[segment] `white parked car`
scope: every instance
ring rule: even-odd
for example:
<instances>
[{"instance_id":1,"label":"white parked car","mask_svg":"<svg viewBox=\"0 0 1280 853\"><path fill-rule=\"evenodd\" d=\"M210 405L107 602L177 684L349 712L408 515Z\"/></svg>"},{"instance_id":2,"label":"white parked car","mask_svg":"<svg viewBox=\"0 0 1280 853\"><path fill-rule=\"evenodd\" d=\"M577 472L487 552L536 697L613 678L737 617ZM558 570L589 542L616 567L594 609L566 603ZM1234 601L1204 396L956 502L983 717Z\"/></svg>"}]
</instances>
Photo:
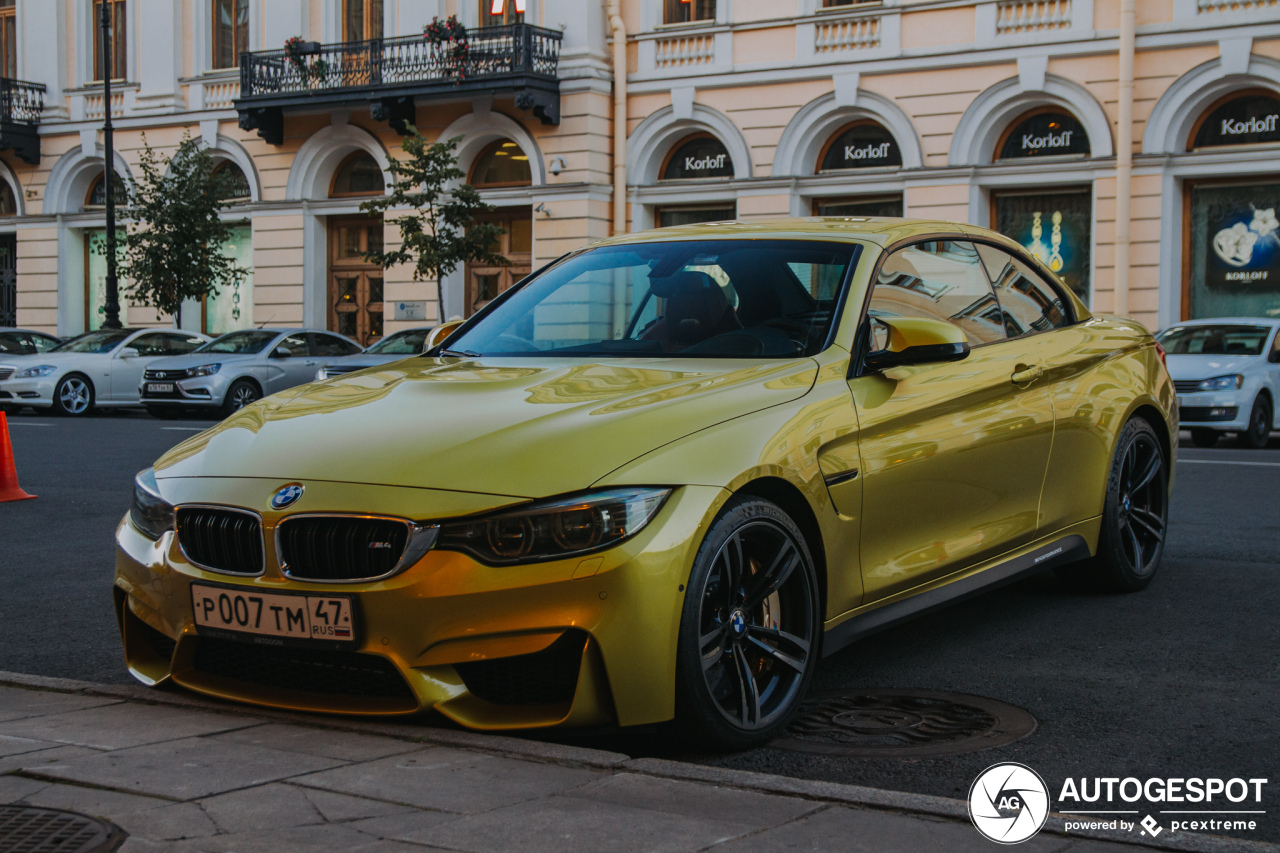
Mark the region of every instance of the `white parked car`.
<instances>
[{"instance_id":1,"label":"white parked car","mask_svg":"<svg viewBox=\"0 0 1280 853\"><path fill-rule=\"evenodd\" d=\"M376 366L396 362L423 352L425 340L433 327L422 327L399 331L376 342L361 354L336 361L327 362L317 371L315 379L319 381Z\"/></svg>"},{"instance_id":2,"label":"white parked car","mask_svg":"<svg viewBox=\"0 0 1280 853\"><path fill-rule=\"evenodd\" d=\"M71 416L85 416L97 407L139 406L139 385L145 368L157 358L189 353L210 339L202 334L170 329L95 330L74 338L44 353L0 358L0 405L12 410L27 406L39 409L50 408L59 413Z\"/></svg>"},{"instance_id":3,"label":"white parked car","mask_svg":"<svg viewBox=\"0 0 1280 853\"><path fill-rule=\"evenodd\" d=\"M1167 353L1167 365L1178 395L1181 426L1190 429L1196 446L1211 447L1227 432L1236 432L1241 446L1259 449L1267 445L1272 430L1280 427L1276 420L1280 395L1280 320L1253 318L1221 318L1180 323L1162 332L1157 338Z\"/></svg>"}]
</instances>

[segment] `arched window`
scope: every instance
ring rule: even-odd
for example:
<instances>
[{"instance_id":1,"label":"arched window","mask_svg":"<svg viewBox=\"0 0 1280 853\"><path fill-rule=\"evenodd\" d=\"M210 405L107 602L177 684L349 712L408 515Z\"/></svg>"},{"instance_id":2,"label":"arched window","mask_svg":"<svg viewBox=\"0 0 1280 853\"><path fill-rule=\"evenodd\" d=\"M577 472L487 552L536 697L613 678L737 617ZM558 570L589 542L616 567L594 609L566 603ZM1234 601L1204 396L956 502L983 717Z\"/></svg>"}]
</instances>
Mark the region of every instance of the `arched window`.
<instances>
[{"instance_id":1,"label":"arched window","mask_svg":"<svg viewBox=\"0 0 1280 853\"><path fill-rule=\"evenodd\" d=\"M489 26L497 26L525 22L526 0L478 0L480 8L479 20L482 27Z\"/></svg>"},{"instance_id":2,"label":"arched window","mask_svg":"<svg viewBox=\"0 0 1280 853\"><path fill-rule=\"evenodd\" d=\"M1191 135L1190 149L1242 145L1274 143L1280 142L1280 95L1264 89L1255 89L1232 94L1209 108Z\"/></svg>"},{"instance_id":3,"label":"arched window","mask_svg":"<svg viewBox=\"0 0 1280 853\"><path fill-rule=\"evenodd\" d=\"M824 172L838 170L902 165L901 153L896 141L889 131L875 121L863 120L847 125L830 140L820 157L818 171Z\"/></svg>"},{"instance_id":4,"label":"arched window","mask_svg":"<svg viewBox=\"0 0 1280 853\"><path fill-rule=\"evenodd\" d=\"M1082 155L1088 156L1091 152L1088 136L1083 126L1077 118L1061 108L1051 107L1037 109L1024 114L1014 121L997 147L997 160L1003 160L1049 156Z\"/></svg>"},{"instance_id":5,"label":"arched window","mask_svg":"<svg viewBox=\"0 0 1280 853\"><path fill-rule=\"evenodd\" d=\"M106 206L105 172L99 174L93 179L86 197L85 207L91 209L100 209ZM118 173L114 173L114 179L113 183L116 195L117 203L121 202L124 185Z\"/></svg>"},{"instance_id":6,"label":"arched window","mask_svg":"<svg viewBox=\"0 0 1280 853\"><path fill-rule=\"evenodd\" d=\"M502 140L492 144L483 150L477 159L472 170L470 182L475 187L494 187L527 186L533 182L528 157L514 141Z\"/></svg>"},{"instance_id":7,"label":"arched window","mask_svg":"<svg viewBox=\"0 0 1280 853\"><path fill-rule=\"evenodd\" d=\"M385 191L385 186L383 172L375 159L368 152L360 151L349 156L336 170L330 195L334 197L382 195Z\"/></svg>"},{"instance_id":8,"label":"arched window","mask_svg":"<svg viewBox=\"0 0 1280 853\"><path fill-rule=\"evenodd\" d=\"M11 216L17 214L17 202L13 191L7 181L0 179L0 216Z\"/></svg>"},{"instance_id":9,"label":"arched window","mask_svg":"<svg viewBox=\"0 0 1280 853\"><path fill-rule=\"evenodd\" d=\"M215 177L221 177L226 183L226 190L224 194L224 200L230 202L246 202L251 200L251 192L249 182L242 169L235 162L224 160L216 166L213 173Z\"/></svg>"},{"instance_id":10,"label":"arched window","mask_svg":"<svg viewBox=\"0 0 1280 853\"><path fill-rule=\"evenodd\" d=\"M687 138L676 146L668 157L660 175L661 180L699 179L734 177L734 166L726 148L720 140L707 133L701 133Z\"/></svg>"}]
</instances>

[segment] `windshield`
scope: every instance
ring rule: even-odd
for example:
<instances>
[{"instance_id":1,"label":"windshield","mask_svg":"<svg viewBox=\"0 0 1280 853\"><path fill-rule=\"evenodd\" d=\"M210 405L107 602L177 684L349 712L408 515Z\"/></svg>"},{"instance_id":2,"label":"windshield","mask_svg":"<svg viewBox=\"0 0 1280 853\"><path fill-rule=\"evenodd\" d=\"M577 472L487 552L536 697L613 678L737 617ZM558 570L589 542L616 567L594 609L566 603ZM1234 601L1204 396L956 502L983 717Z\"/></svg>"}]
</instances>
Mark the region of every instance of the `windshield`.
<instances>
[{"instance_id":1,"label":"windshield","mask_svg":"<svg viewBox=\"0 0 1280 853\"><path fill-rule=\"evenodd\" d=\"M108 353L133 333L127 330L111 330L90 332L77 337L54 348L51 352L74 353Z\"/></svg>"},{"instance_id":2,"label":"windshield","mask_svg":"<svg viewBox=\"0 0 1280 853\"><path fill-rule=\"evenodd\" d=\"M1266 326L1239 325L1201 326L1174 327L1161 334L1158 339L1168 354L1181 355L1187 354L1256 356L1261 354L1271 328Z\"/></svg>"},{"instance_id":3,"label":"windshield","mask_svg":"<svg viewBox=\"0 0 1280 853\"><path fill-rule=\"evenodd\" d=\"M857 244L811 241L765 240L720 240L658 243L605 247L576 255L527 283L481 318L476 325L450 344L449 352L491 356L552 355L572 357L652 357L675 353L683 357L734 358L778 358L817 354L824 347L844 282L861 249Z\"/></svg>"},{"instance_id":4,"label":"windshield","mask_svg":"<svg viewBox=\"0 0 1280 853\"><path fill-rule=\"evenodd\" d=\"M427 329L400 332L385 338L372 345L365 353L369 354L392 355L415 355L422 352L425 340L429 333Z\"/></svg>"},{"instance_id":5,"label":"windshield","mask_svg":"<svg viewBox=\"0 0 1280 853\"><path fill-rule=\"evenodd\" d=\"M226 334L200 347L194 352L201 353L244 354L255 354L260 352L273 340L279 335L276 331L246 330Z\"/></svg>"}]
</instances>

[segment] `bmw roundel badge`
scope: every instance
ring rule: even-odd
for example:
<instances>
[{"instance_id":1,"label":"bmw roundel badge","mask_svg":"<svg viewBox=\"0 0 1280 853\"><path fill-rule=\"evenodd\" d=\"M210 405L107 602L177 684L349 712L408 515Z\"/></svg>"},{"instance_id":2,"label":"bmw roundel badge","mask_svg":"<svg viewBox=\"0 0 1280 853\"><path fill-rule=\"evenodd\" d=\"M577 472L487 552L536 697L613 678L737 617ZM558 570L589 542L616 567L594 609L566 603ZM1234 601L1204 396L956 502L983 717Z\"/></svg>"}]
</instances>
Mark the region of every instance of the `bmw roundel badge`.
<instances>
[{"instance_id":1,"label":"bmw roundel badge","mask_svg":"<svg viewBox=\"0 0 1280 853\"><path fill-rule=\"evenodd\" d=\"M304 491L304 485L294 483L284 486L275 492L270 501L270 504L273 509L279 510L284 509L293 504L301 497Z\"/></svg>"}]
</instances>

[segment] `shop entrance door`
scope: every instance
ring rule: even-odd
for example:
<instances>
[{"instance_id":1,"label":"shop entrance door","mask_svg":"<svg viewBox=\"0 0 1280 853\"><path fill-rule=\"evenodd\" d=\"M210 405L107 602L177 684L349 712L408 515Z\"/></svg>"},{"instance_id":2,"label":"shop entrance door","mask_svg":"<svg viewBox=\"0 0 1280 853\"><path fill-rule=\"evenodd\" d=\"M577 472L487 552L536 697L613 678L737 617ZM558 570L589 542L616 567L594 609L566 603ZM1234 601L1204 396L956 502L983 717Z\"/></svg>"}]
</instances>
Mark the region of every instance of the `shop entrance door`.
<instances>
[{"instance_id":1,"label":"shop entrance door","mask_svg":"<svg viewBox=\"0 0 1280 853\"><path fill-rule=\"evenodd\" d=\"M1186 319L1221 317L1280 317L1280 221L1280 180L1274 178L1231 183L1219 182L1192 184L1186 191L1187 257L1182 315Z\"/></svg>"},{"instance_id":2,"label":"shop entrance door","mask_svg":"<svg viewBox=\"0 0 1280 853\"><path fill-rule=\"evenodd\" d=\"M17 325L16 310L16 234L1 234L0 239L0 327L13 327Z\"/></svg>"},{"instance_id":3,"label":"shop entrance door","mask_svg":"<svg viewBox=\"0 0 1280 853\"><path fill-rule=\"evenodd\" d=\"M353 339L367 347L382 337L384 328L384 272L382 268L367 261L363 256L367 251L381 251L383 243L383 219L378 216L332 218L329 229L330 264L328 294L328 329Z\"/></svg>"},{"instance_id":4,"label":"shop entrance door","mask_svg":"<svg viewBox=\"0 0 1280 853\"><path fill-rule=\"evenodd\" d=\"M529 274L532 266L532 208L518 208L499 211L475 217L477 222L491 222L506 230L492 250L511 261L511 265L504 267L468 263L466 267L466 316L471 316L498 295Z\"/></svg>"}]
</instances>

